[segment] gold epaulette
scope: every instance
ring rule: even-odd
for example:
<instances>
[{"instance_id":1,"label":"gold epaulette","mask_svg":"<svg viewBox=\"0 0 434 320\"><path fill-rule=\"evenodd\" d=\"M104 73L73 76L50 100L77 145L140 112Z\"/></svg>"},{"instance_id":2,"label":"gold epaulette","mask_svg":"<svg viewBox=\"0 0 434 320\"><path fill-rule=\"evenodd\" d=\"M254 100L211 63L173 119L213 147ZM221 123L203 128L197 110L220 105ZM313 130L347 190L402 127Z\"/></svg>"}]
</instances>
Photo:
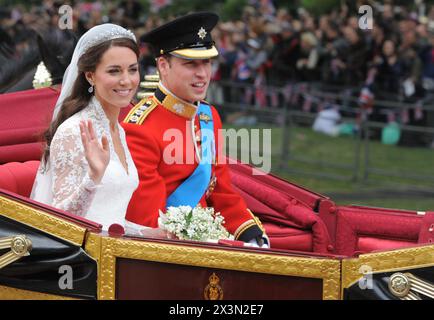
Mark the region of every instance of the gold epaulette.
<instances>
[{"instance_id":1,"label":"gold epaulette","mask_svg":"<svg viewBox=\"0 0 434 320\"><path fill-rule=\"evenodd\" d=\"M129 123L141 125L143 122L153 109L158 106L158 103L151 97L143 99L139 102L139 103L132 108L126 117L123 122L125 123Z\"/></svg>"}]
</instances>

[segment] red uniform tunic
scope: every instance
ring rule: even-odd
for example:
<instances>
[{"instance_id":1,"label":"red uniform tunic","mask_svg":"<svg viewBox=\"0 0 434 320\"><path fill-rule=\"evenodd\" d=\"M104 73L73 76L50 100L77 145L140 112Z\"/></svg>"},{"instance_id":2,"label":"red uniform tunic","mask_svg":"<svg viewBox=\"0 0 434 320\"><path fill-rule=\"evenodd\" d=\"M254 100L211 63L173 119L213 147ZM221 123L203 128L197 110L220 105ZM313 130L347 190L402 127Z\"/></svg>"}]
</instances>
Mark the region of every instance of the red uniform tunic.
<instances>
[{"instance_id":1,"label":"red uniform tunic","mask_svg":"<svg viewBox=\"0 0 434 320\"><path fill-rule=\"evenodd\" d=\"M138 171L139 177L139 186L132 196L126 215L127 220L137 224L153 227L158 227L159 210L164 212L166 207L166 200L177 187L192 174L198 164L195 154L195 142L200 149L200 138L196 131L200 129L195 106L179 99L160 86L153 96L143 100L133 108L122 124L126 134L128 146ZM246 241L263 234L263 229L259 222L247 208L243 198L232 189L228 167L217 156L222 153L217 152L216 163L212 165L212 172L216 179L215 185L210 185L207 194L202 197L200 204L204 207L212 207L224 216L226 229L238 239ZM218 135L218 130L222 128L221 120L215 108L211 107L212 111L216 148L222 148L223 141ZM195 129L191 129L194 120Z\"/></svg>"}]
</instances>

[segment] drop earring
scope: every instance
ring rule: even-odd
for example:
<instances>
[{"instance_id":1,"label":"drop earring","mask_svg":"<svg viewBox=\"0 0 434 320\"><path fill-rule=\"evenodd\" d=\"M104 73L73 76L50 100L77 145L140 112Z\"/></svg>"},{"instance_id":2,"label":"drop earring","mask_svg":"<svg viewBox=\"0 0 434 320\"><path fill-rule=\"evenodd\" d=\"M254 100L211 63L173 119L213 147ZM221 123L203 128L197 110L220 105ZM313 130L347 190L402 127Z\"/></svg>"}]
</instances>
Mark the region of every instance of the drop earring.
<instances>
[{"instance_id":1,"label":"drop earring","mask_svg":"<svg viewBox=\"0 0 434 320\"><path fill-rule=\"evenodd\" d=\"M89 93L93 93L94 89L94 87L95 86L91 85L88 90Z\"/></svg>"}]
</instances>

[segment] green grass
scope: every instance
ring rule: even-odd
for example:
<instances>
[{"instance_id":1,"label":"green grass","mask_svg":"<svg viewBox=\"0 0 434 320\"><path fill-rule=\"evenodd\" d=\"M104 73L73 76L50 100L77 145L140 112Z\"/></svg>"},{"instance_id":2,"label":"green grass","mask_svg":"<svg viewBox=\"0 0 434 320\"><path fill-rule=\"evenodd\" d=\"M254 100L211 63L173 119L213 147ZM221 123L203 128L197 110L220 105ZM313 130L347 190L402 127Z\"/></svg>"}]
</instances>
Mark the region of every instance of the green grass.
<instances>
[{"instance_id":1,"label":"green grass","mask_svg":"<svg viewBox=\"0 0 434 320\"><path fill-rule=\"evenodd\" d=\"M283 170L279 165L282 158L282 128L263 125L254 128L271 128L271 146L272 172L285 179L332 198L338 205L355 204L371 206L417 210L434 210L434 150L427 148L413 148L397 146L386 146L377 141L372 141L367 145L352 137L330 137L314 132L309 127L293 127L288 132L289 138L287 169ZM371 173L364 179L366 172L366 161L365 157L366 145L369 152L369 168L376 168L390 171L396 177L388 177ZM242 146L238 153L238 159L247 146ZM406 177L417 174L426 179ZM357 148L360 153L356 156ZM313 159L317 163L310 163Z\"/></svg>"}]
</instances>

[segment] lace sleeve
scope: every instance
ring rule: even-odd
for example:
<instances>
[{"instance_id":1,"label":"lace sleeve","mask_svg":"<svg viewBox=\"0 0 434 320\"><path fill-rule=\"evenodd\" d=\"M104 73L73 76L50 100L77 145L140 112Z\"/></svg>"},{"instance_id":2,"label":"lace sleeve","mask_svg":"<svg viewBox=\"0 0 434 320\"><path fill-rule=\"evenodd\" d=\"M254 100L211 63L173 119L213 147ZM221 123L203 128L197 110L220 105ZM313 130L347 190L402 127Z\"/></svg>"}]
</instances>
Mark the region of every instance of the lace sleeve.
<instances>
[{"instance_id":1,"label":"lace sleeve","mask_svg":"<svg viewBox=\"0 0 434 320\"><path fill-rule=\"evenodd\" d=\"M77 123L76 127L59 127L52 141L50 151L50 162L52 166L53 178L53 206L77 215L83 216L87 211L90 206L98 187L88 175L88 166L85 157L80 135L79 127Z\"/></svg>"}]
</instances>

